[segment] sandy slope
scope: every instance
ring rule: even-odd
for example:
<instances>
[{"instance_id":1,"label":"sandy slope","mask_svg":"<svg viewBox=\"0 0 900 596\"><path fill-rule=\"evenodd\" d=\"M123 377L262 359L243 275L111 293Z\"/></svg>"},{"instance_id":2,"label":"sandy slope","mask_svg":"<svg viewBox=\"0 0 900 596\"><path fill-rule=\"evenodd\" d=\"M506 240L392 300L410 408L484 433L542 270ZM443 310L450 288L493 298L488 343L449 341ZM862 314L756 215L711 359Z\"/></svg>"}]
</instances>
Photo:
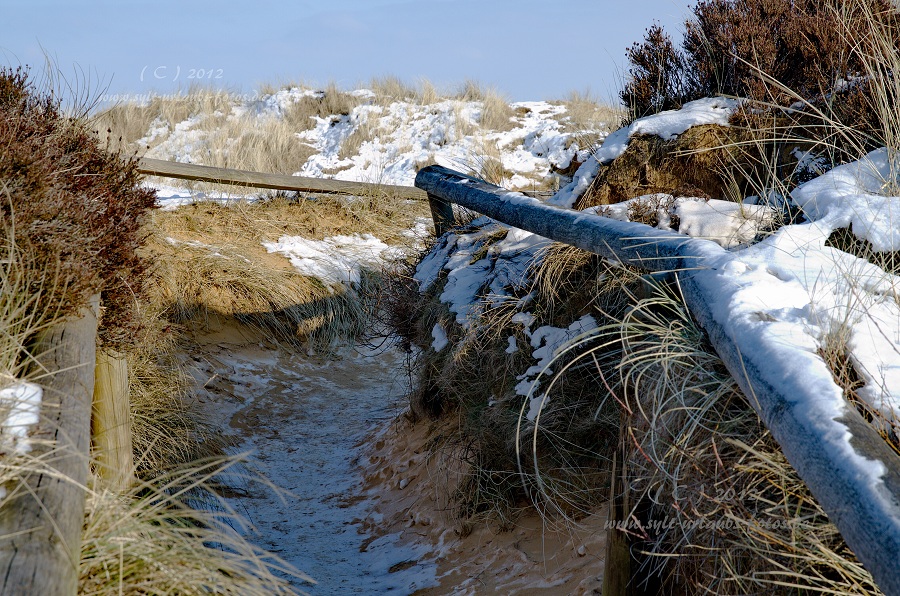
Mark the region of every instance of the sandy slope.
<instances>
[{"instance_id":1,"label":"sandy slope","mask_svg":"<svg viewBox=\"0 0 900 596\"><path fill-rule=\"evenodd\" d=\"M429 435L427 422L413 425L401 418L379 432L366 459L365 495L372 501L372 511L363 526L375 535L398 535L402 544L426 545L429 550L424 558L436 564L438 586L420 590L416 594L579 594L600 593L605 547L605 509L579 521L578 528L570 524L549 525L533 512L521 515L508 532L481 524L465 537L460 536L458 523L451 519L445 499L453 482L453 473L439 455L429 455L425 445Z\"/></svg>"}]
</instances>

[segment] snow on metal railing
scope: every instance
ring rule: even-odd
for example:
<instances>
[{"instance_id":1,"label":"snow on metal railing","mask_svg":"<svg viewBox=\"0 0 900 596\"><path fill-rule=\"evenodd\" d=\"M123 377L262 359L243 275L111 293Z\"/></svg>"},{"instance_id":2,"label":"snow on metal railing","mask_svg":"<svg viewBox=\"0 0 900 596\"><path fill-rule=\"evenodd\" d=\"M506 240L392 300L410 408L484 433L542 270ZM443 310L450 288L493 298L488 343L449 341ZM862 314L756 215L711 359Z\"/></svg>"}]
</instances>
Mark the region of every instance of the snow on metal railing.
<instances>
[{"instance_id":1,"label":"snow on metal railing","mask_svg":"<svg viewBox=\"0 0 900 596\"><path fill-rule=\"evenodd\" d=\"M820 362L825 383L797 377L797 360L822 359L802 346L777 345L781 358L759 347L772 344L765 325L729 326L729 313L722 306L721 297L737 290L735 281L717 270L729 254L715 243L631 222L623 222L551 206L439 166L430 166L419 171L414 184L428 193L437 232L442 234L453 222L452 203L488 216L497 221L619 261L654 272L669 272L676 275L691 314L707 332L712 345L794 467L862 563L887 595L900 593L900 458L850 404L843 400L841 389L832 382L824 361ZM839 415L833 415L834 403L842 403Z\"/></svg>"}]
</instances>

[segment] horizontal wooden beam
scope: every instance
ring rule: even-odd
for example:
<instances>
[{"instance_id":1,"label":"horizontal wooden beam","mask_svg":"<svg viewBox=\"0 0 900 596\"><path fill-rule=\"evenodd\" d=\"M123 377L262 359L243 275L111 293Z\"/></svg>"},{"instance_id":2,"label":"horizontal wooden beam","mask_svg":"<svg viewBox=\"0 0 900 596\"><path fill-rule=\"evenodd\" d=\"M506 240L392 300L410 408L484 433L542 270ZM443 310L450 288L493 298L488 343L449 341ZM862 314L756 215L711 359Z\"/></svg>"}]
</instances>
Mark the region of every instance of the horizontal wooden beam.
<instances>
[{"instance_id":1,"label":"horizontal wooden beam","mask_svg":"<svg viewBox=\"0 0 900 596\"><path fill-rule=\"evenodd\" d=\"M427 193L414 187L335 180L256 172L190 164L147 158L140 158L138 168L142 174L182 179L268 189L316 193L341 194L359 196L378 194L413 200L427 200Z\"/></svg>"},{"instance_id":2,"label":"horizontal wooden beam","mask_svg":"<svg viewBox=\"0 0 900 596\"><path fill-rule=\"evenodd\" d=\"M900 595L900 458L850 404L845 402L838 418L809 411L819 404L829 405L842 398L841 389L833 384L830 395L821 395L822 386L795 380L797 371L791 358L775 358L755 348L768 332L758 326L749 326L733 337L725 330L724 314L713 309L723 292L737 291L709 267L725 252L717 244L636 223L619 221L551 206L439 166L430 166L419 171L415 183L437 201L455 203L506 224L619 261L652 271L676 273L688 310L708 333L713 347L779 445L784 454L884 593ZM799 360L808 357L803 348L796 348ZM873 469L880 469L880 478L873 478Z\"/></svg>"}]
</instances>

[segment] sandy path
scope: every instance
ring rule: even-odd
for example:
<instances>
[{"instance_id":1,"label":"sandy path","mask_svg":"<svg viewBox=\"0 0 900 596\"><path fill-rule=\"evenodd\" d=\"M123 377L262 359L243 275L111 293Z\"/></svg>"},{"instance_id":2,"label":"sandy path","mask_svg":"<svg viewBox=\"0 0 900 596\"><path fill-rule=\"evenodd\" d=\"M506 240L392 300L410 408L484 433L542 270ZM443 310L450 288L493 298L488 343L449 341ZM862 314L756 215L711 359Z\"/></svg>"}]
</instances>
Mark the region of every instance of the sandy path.
<instances>
[{"instance_id":1,"label":"sandy path","mask_svg":"<svg viewBox=\"0 0 900 596\"><path fill-rule=\"evenodd\" d=\"M388 533L374 539L361 532L360 520L370 516L369 501L357 498L363 478L359 462L367 435L398 415L404 393L402 355L390 350L381 354L348 352L338 361L321 361L279 349L264 342L250 344L237 330L227 329L202 339L202 352L194 355L195 375L203 388L198 395L213 422L221 425L237 442L232 453L253 452L253 467L286 492L280 495L258 480L230 477L227 482L238 489L240 496L230 499L231 506L247 517L257 531L251 538L317 580L317 586L297 586L311 594L380 593L389 591L402 594L434 584L435 565L425 560L426 547L397 544L397 536Z\"/></svg>"},{"instance_id":2,"label":"sandy path","mask_svg":"<svg viewBox=\"0 0 900 596\"><path fill-rule=\"evenodd\" d=\"M426 558L436 564L438 585L418 590L417 595L463 594L576 595L601 593L606 537L603 527L607 514L606 507L576 522L548 522L532 511L516 519L511 530L501 532L487 524L480 524L466 537L459 536L459 525L449 514L446 496L453 485L453 465L425 449L428 424L412 425L400 418L379 434L365 460L367 467L366 495L371 501L372 515L365 521L368 532L399 536L401 543L430 545Z\"/></svg>"},{"instance_id":3,"label":"sandy path","mask_svg":"<svg viewBox=\"0 0 900 596\"><path fill-rule=\"evenodd\" d=\"M349 351L336 360L320 360L284 350L230 326L200 338L200 351L192 355L192 369L200 387L197 396L208 416L236 441L233 453L253 452L252 466L284 491L280 495L263 482L243 476L230 476L226 482L237 490L230 504L253 523L252 539L319 581L316 586L298 585L298 589L314 594L470 594L499 592L513 594L579 594L599 592L605 533L601 531L605 512L582 521L579 527L547 528L537 515L522 517L511 532L498 533L484 526L462 539L454 523L446 514L433 459L424 454L425 424L412 427L397 418L405 405L405 357L395 351L367 352Z\"/></svg>"}]
</instances>

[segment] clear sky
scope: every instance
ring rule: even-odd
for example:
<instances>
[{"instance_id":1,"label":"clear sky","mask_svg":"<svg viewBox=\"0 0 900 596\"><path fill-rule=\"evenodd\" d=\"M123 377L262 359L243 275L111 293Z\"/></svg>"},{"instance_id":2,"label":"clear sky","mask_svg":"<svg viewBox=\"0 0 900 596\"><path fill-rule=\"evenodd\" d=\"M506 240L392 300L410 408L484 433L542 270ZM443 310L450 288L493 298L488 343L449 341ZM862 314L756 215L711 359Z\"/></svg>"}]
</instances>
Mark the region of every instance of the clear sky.
<instances>
[{"instance_id":1,"label":"clear sky","mask_svg":"<svg viewBox=\"0 0 900 596\"><path fill-rule=\"evenodd\" d=\"M572 90L590 90L603 99L613 99L621 83L625 48L642 37L644 29L656 20L678 37L692 2L685 0L480 0L304 0L182 1L90 0L0 0L0 62L9 65L28 64L41 70L48 54L66 78L112 94L170 93L199 80L237 92L252 92L259 84L298 81L320 86L332 81L350 89L376 76L393 75L411 83L426 77L440 89L450 90L470 78L497 89L513 100L557 99Z\"/></svg>"}]
</instances>

